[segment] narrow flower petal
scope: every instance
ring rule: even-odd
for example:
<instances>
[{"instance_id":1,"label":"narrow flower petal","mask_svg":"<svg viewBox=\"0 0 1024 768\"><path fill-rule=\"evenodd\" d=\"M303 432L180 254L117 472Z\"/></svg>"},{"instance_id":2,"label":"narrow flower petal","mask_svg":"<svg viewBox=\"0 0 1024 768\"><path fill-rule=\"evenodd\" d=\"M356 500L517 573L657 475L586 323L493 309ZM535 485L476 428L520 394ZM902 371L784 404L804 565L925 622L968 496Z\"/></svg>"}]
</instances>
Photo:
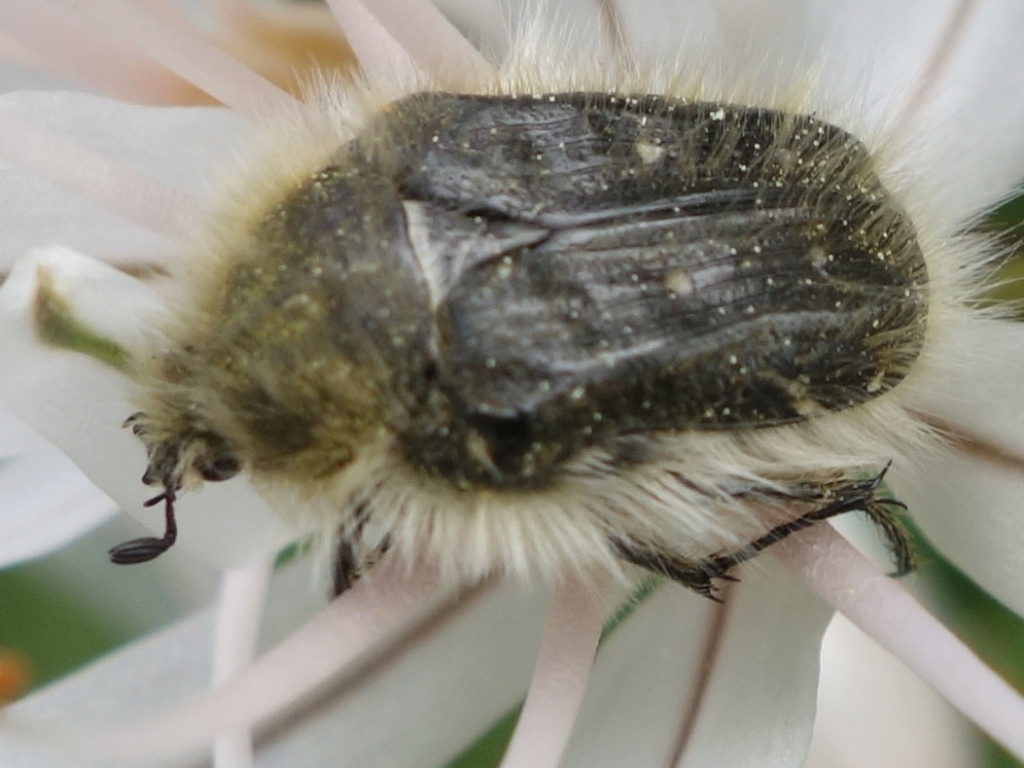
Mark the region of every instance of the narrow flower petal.
<instances>
[{"instance_id":1,"label":"narrow flower petal","mask_svg":"<svg viewBox=\"0 0 1024 768\"><path fill-rule=\"evenodd\" d=\"M916 523L943 553L993 595L1019 614L1024 616L1024 590L1019 577L1020 554L1024 549L1024 473L1019 466L998 465L982 456L959 453L944 454L917 467L895 464L891 476L892 487L912 511ZM960 328L951 339L950 352L954 363L944 375L930 382L919 406L930 418L949 424L1018 456L1024 457L1024 412L1019 405L1024 374L1024 323L979 321Z\"/></svg>"},{"instance_id":2,"label":"narrow flower petal","mask_svg":"<svg viewBox=\"0 0 1024 768\"><path fill-rule=\"evenodd\" d=\"M89 152L80 146L42 130L37 126L8 113L0 115L0 157L19 165L36 176L62 187L73 194L92 201L107 210L153 232L172 238L182 238L194 223L198 212L194 203L186 196L141 175L118 162Z\"/></svg>"},{"instance_id":3,"label":"narrow flower petal","mask_svg":"<svg viewBox=\"0 0 1024 768\"><path fill-rule=\"evenodd\" d=\"M243 119L227 110L207 108L151 108L134 106L83 94L43 92L6 94L0 98L0 113L81 146L87 154L119 159L103 168L119 165L170 189L168 195L179 200L181 193L200 198L209 181L210 169L223 164L249 127ZM148 257L169 253L172 244L164 237L152 234L175 229L159 207L160 192L152 206L147 206L145 226L153 226L151 230L127 224L120 215L124 208L138 207L130 198L131 188L118 186L104 175L85 174L70 157L70 166L62 168L53 158L39 157L55 176L62 174L76 185L74 195L20 168L0 162L0 273L8 270L13 260L29 249L48 242L60 242L78 250L96 253L113 262L138 264ZM112 213L100 209L100 190L111 196ZM6 143L14 159L20 159L23 147L10 145L10 138Z\"/></svg>"},{"instance_id":4,"label":"narrow flower petal","mask_svg":"<svg viewBox=\"0 0 1024 768\"><path fill-rule=\"evenodd\" d=\"M830 526L817 525L780 543L774 550L784 564L804 579L820 595L931 685L952 704L1019 759L1024 759L1024 698L997 675L894 580L883 574Z\"/></svg>"},{"instance_id":5,"label":"narrow flower petal","mask_svg":"<svg viewBox=\"0 0 1024 768\"><path fill-rule=\"evenodd\" d=\"M217 623L215 636L213 681L215 685L222 683L250 665L255 657L264 602L272 568L270 563L256 563L243 568L229 569L223 574L217 609Z\"/></svg>"},{"instance_id":6,"label":"narrow flower petal","mask_svg":"<svg viewBox=\"0 0 1024 768\"><path fill-rule=\"evenodd\" d=\"M409 2L405 0L373 0L372 11L406 48L414 60L428 73L446 73L448 77L456 76L470 79L483 79L493 75L493 68L484 58L429 1Z\"/></svg>"},{"instance_id":7,"label":"narrow flower petal","mask_svg":"<svg viewBox=\"0 0 1024 768\"><path fill-rule=\"evenodd\" d=\"M123 39L111 36L95 25L60 11L45 0L7 0L4 9L4 32L27 47L48 70L109 96L140 104L165 103L168 94L180 91L184 84L180 79L142 54Z\"/></svg>"},{"instance_id":8,"label":"narrow flower petal","mask_svg":"<svg viewBox=\"0 0 1024 768\"><path fill-rule=\"evenodd\" d=\"M386 67L401 64L406 56L420 69L430 75L443 74L449 80L463 80L468 83L482 80L493 73L493 69L480 54L431 3L424 0L398 2L394 0L375 0L371 5L358 0L328 0L360 62L376 68L382 56ZM372 51L372 46L386 46L387 50ZM363 35L369 35L368 39L361 39Z\"/></svg>"},{"instance_id":9,"label":"narrow flower petal","mask_svg":"<svg viewBox=\"0 0 1024 768\"><path fill-rule=\"evenodd\" d=\"M211 30L218 45L240 61L291 93L302 93L312 82L332 81L339 76L347 79L355 68L355 58L350 46L338 27L325 3L255 3L248 0L207 0L208 9L217 19Z\"/></svg>"},{"instance_id":10,"label":"narrow flower petal","mask_svg":"<svg viewBox=\"0 0 1024 768\"><path fill-rule=\"evenodd\" d=\"M670 765L691 768L764 765L801 767L813 725L820 640L832 611L786 571L765 559L751 564L739 573L744 581L727 589L721 606L671 584L646 602L602 645L581 714L564 763L567 768L663 768Z\"/></svg>"},{"instance_id":11,"label":"narrow flower petal","mask_svg":"<svg viewBox=\"0 0 1024 768\"><path fill-rule=\"evenodd\" d=\"M245 670L255 660L264 603L273 565L269 561L229 570L223 574L220 595L218 599L213 658L213 684L218 685ZM214 768L251 768L253 763L252 734L248 728L221 736L214 744Z\"/></svg>"},{"instance_id":12,"label":"narrow flower petal","mask_svg":"<svg viewBox=\"0 0 1024 768\"><path fill-rule=\"evenodd\" d=\"M1019 398L1024 377L1024 323L1012 321L985 321L979 319L958 327L948 341L948 354L952 358L941 379L921 388L919 409L936 418L943 419L1024 455L1024 409L1019 408Z\"/></svg>"},{"instance_id":13,"label":"narrow flower petal","mask_svg":"<svg viewBox=\"0 0 1024 768\"><path fill-rule=\"evenodd\" d=\"M826 87L848 94L863 94L868 105L877 109L876 115L884 118L884 107L893 108L896 97L907 95L923 64L934 51L936 43L941 38L951 11L960 0L909 0L899 3L837 3L826 0L809 0L807 13L809 45L818 46L827 63L821 73ZM852 60L857 66L848 66Z\"/></svg>"},{"instance_id":14,"label":"narrow flower petal","mask_svg":"<svg viewBox=\"0 0 1024 768\"><path fill-rule=\"evenodd\" d=\"M498 61L507 53L511 42L518 39L524 29L534 28L563 30L571 28L579 40L599 37L617 47L622 41L609 39L619 28L621 21L634 7L645 4L637 2L620 3L615 0L559 0L555 2L510 2L506 0L436 0L435 4L470 41L491 60ZM645 19L659 18L658 13L669 13L674 5L686 5L685 2L674 3L669 0L665 7L642 15Z\"/></svg>"},{"instance_id":15,"label":"narrow flower petal","mask_svg":"<svg viewBox=\"0 0 1024 768\"><path fill-rule=\"evenodd\" d=\"M436 0L435 4L472 44L477 50L494 53L498 57L502 56L508 49L510 27L509 20L511 6L498 0ZM554 6L550 3L544 3L543 10Z\"/></svg>"},{"instance_id":16,"label":"narrow flower petal","mask_svg":"<svg viewBox=\"0 0 1024 768\"><path fill-rule=\"evenodd\" d=\"M553 598L532 683L511 742L501 764L502 768L558 768L586 689L605 618L603 591L587 580L570 580L557 585Z\"/></svg>"},{"instance_id":17,"label":"narrow flower petal","mask_svg":"<svg viewBox=\"0 0 1024 768\"><path fill-rule=\"evenodd\" d=\"M420 71L410 55L389 30L358 0L326 0L350 43L364 75L372 82L387 82L396 76L400 78Z\"/></svg>"},{"instance_id":18,"label":"narrow flower petal","mask_svg":"<svg viewBox=\"0 0 1024 768\"><path fill-rule=\"evenodd\" d=\"M239 113L257 121L264 120L284 109L293 110L299 105L293 97L243 65L208 41L194 29L158 18L132 3L119 0L76 0L74 11L102 24L117 36L131 41L153 59Z\"/></svg>"},{"instance_id":19,"label":"narrow flower petal","mask_svg":"<svg viewBox=\"0 0 1024 768\"><path fill-rule=\"evenodd\" d=\"M158 530L162 530L162 515L141 505L153 492L137 479L146 465L145 454L139 442L120 424L134 410L129 398L130 382L124 375L84 354L41 344L35 322L36 302L41 279L68 302L84 324L97 329L130 350L160 304L147 285L109 267L63 249L50 249L20 261L0 290L0 393L0 399L21 419L62 450L124 509ZM244 480L207 488L203 493L184 497L177 508L181 530L177 548L197 552L213 563L232 564L272 554L296 535L285 529Z\"/></svg>"}]
</instances>

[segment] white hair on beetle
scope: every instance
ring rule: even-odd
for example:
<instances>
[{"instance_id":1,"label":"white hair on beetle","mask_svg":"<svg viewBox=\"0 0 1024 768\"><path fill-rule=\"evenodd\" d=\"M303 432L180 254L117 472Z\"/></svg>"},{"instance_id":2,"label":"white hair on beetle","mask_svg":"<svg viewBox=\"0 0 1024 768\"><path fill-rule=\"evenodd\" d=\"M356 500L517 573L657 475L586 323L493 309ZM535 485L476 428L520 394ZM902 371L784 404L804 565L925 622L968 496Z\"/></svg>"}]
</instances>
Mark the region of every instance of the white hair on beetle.
<instances>
[{"instance_id":1,"label":"white hair on beetle","mask_svg":"<svg viewBox=\"0 0 1024 768\"><path fill-rule=\"evenodd\" d=\"M302 531L317 533L331 547L339 537L364 546L367 559L383 543L410 561L429 553L451 579L475 579L495 571L553 576L570 568L584 572L596 567L621 573L621 562L608 545L609 536L629 536L692 560L742 546L794 515L789 500L755 502L735 492L737 487L778 488L800 476L822 478L877 474L892 459L904 464L943 447L941 436L917 414L922 392L959 362L950 355L950 341L965 323L985 322L974 302L992 267L997 252L985 238L962 232L967 222L948 222L932 214L931 192L914 172L917 135L908 135L900 125L877 125L866 119L862 99L838 98L826 104L812 84L814 67L780 67L771 91L759 90L744 61L720 61L709 51L655 69L612 55L595 38L542 22L537 14L534 23L524 24L494 79L482 83L426 77L421 73L396 71L386 83L318 83L313 100L321 116L283 115L267 141L227 184L174 287L172 318L159 327L154 348L163 351L188 344L198 328L211 328L225 321L215 300L257 224L275 204L305 184L348 142L357 137L402 97L424 92L501 96L587 92L622 95L652 94L689 103L704 101L807 115L847 130L868 148L879 180L913 224L928 271L927 329L919 356L892 390L849 409L819 414L794 424L754 429L660 431L652 435L653 455L633 467L618 467L601 446L587 448L567 462L558 480L546 489L462 490L412 469L385 427L370 430L350 464L316 479L246 466L269 501ZM174 423L179 384L167 381L159 359L140 372L140 407L155 424ZM206 404L219 423L235 423L224 402L212 396ZM246 456L241 429L229 435ZM200 481L186 472L186 486ZM360 510L347 518L338 511Z\"/></svg>"}]
</instances>

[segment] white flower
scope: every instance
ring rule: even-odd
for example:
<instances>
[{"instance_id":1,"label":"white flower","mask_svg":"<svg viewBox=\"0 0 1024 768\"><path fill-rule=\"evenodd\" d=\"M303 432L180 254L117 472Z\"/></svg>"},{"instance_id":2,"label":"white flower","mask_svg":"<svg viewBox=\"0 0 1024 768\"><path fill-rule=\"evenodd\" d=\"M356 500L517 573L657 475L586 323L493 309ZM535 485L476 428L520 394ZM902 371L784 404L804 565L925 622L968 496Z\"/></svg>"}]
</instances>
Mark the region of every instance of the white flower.
<instances>
[{"instance_id":1,"label":"white flower","mask_svg":"<svg viewBox=\"0 0 1024 768\"><path fill-rule=\"evenodd\" d=\"M410 579L383 564L371 579L337 601L273 652L249 667L266 561L292 536L240 480L183 499L179 548L227 570L217 676L249 668L211 695L161 716L157 711L204 688L211 616L197 617L9 709L4 722L12 735L51 724L41 741L80 749L71 759L0 738L0 763L81 767L88 758L176 765L220 733L218 765L246 765L246 731L255 722L266 741L260 765L442 765L516 703L525 690L531 654L541 634L542 593L484 584L461 599L433 591L427 565ZM164 302L149 285L74 252L121 264L165 265L174 259L210 166L250 130L248 120L291 98L204 45L179 18L162 21L123 0L82 0L68 7L11 0L10 35L36 55L60 33L63 47L53 61L74 62L79 79L110 86L110 74L78 65L99 39L119 41L120 64L152 89L169 70L238 110L132 106L81 94L25 93L0 97L0 151L9 161L0 186L0 264L12 271L0 292L0 397L14 413L59 447L124 510L139 511L146 494L137 479L143 460L139 446L119 425L130 411L123 374L93 358L38 340L40 295L65 302L59 311L129 351L139 346L138 331ZM808 593L802 578L903 656L1013 748L1024 753L1014 718L1024 713L1021 703L944 636L893 584L866 565L821 525L775 552L800 579L765 556L719 607L669 586L649 598L603 644L588 684L591 657L604 616L604 604L572 581L557 588L531 692L506 765L576 765L800 765L813 721L816 657L829 610ZM1024 152L1018 143L1024 112L1013 78L1021 62L1016 36L1024 9L1010 2L865 4L718 2L577 2L558 7L553 17L579 15L642 58L654 61L709 59L748 68L752 93L812 63L808 102L856 99L862 120L920 140L905 171L926 187L939 231L952 235L1024 179ZM1024 540L1019 474L960 452L922 487L897 477L893 483L921 526L958 564L1020 614L1024 596L1013 576ZM920 404L984 446L1024 451L1024 424L1016 403L1024 333L1011 324L984 323L955 341L964 362ZM370 75L399 67L485 69L489 64L423 3L331 1ZM268 631L294 626L311 613L309 582L292 570L274 579ZM493 50L505 45L497 4L461 3L451 13ZM153 715L139 726L76 728L89 714L122 721ZM46 528L54 546L73 529L64 521ZM267 733L266 725L295 705L299 715Z\"/></svg>"}]
</instances>

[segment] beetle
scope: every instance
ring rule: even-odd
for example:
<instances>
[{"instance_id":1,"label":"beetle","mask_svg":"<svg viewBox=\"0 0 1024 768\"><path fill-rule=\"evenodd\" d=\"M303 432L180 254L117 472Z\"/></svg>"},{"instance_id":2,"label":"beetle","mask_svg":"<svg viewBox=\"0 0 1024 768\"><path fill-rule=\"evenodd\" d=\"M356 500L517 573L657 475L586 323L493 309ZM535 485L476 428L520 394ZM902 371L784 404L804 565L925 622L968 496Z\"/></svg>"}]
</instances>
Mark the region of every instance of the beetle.
<instances>
[{"instance_id":1,"label":"beetle","mask_svg":"<svg viewBox=\"0 0 1024 768\"><path fill-rule=\"evenodd\" d=\"M179 491L247 471L266 488L285 487L283 506L312 506L335 542L335 591L345 590L386 548L463 560L466 574L621 560L661 573L710 598L731 567L798 529L851 509L864 511L886 533L900 572L911 568L912 552L881 482L888 464L872 464L861 447L877 438L886 413L904 413L897 394L926 344L929 275L913 222L879 178L871 154L855 136L809 114L660 95L579 91L530 94L415 93L385 106L321 165L266 206L218 248L213 267L139 373L141 410L128 421L149 452L144 482L162 486L169 533L115 547L114 562L142 562L173 544L173 504ZM809 467L784 456L794 443L816 458Z\"/></svg>"}]
</instances>

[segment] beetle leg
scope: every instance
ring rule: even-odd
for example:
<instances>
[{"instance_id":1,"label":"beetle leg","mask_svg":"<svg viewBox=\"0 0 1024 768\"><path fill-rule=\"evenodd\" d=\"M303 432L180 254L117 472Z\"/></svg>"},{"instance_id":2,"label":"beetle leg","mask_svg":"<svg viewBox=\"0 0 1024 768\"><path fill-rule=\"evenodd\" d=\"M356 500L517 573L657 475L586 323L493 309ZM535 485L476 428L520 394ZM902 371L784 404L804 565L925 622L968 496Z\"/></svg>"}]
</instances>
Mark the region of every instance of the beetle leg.
<instances>
[{"instance_id":1,"label":"beetle leg","mask_svg":"<svg viewBox=\"0 0 1024 768\"><path fill-rule=\"evenodd\" d=\"M737 581L727 573L735 566L752 558L771 545L816 523L847 512L862 511L881 531L892 551L896 567L893 576L903 576L914 568L913 549L905 529L892 510L905 508L904 504L895 499L879 497L877 491L888 469L888 464L879 474L869 480L859 480L828 489L827 497L831 499L828 503L772 528L762 536L731 552L717 553L700 560L679 557L631 542L615 540L612 545L617 555L627 561L672 579L708 598L717 601L715 580Z\"/></svg>"}]
</instances>

